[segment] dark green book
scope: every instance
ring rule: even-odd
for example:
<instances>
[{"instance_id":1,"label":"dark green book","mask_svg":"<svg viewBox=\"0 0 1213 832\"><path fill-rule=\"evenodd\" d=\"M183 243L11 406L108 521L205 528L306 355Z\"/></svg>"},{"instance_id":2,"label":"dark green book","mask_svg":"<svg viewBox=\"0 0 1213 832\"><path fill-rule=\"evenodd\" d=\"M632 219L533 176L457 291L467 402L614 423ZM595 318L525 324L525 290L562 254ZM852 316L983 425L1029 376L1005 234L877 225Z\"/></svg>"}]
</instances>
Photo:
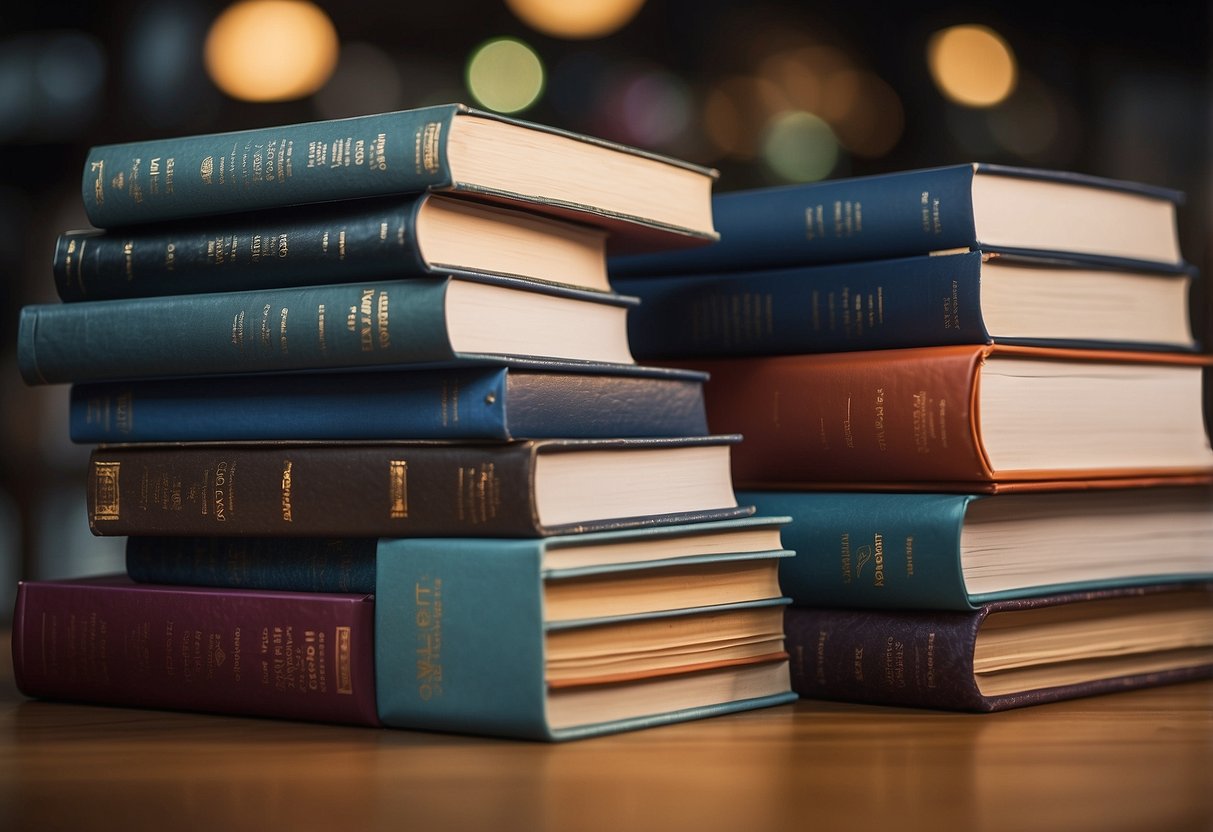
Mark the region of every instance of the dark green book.
<instances>
[{"instance_id":1,"label":"dark green book","mask_svg":"<svg viewBox=\"0 0 1213 832\"><path fill-rule=\"evenodd\" d=\"M447 277L246 291L26 306L21 312L18 339L18 361L24 379L33 384L294 371L500 362L507 359L560 359L633 365L626 332L626 312L633 300L605 292L580 292L507 279Z\"/></svg>"},{"instance_id":2,"label":"dark green book","mask_svg":"<svg viewBox=\"0 0 1213 832\"><path fill-rule=\"evenodd\" d=\"M660 249L715 240L710 197L716 171L571 132L450 104L351 118L93 147L84 166L82 190L87 216L100 229L200 216L278 208L298 204L429 191L462 193L505 204L519 205L611 229L613 251Z\"/></svg>"},{"instance_id":3,"label":"dark green book","mask_svg":"<svg viewBox=\"0 0 1213 832\"><path fill-rule=\"evenodd\" d=\"M198 219L108 231L92 230L68 231L58 238L52 268L60 299L69 302L158 295L185 294L376 280L450 273L491 273L599 291L609 291L605 262L606 231L530 212L443 195L425 194L417 196L361 200Z\"/></svg>"}]
</instances>

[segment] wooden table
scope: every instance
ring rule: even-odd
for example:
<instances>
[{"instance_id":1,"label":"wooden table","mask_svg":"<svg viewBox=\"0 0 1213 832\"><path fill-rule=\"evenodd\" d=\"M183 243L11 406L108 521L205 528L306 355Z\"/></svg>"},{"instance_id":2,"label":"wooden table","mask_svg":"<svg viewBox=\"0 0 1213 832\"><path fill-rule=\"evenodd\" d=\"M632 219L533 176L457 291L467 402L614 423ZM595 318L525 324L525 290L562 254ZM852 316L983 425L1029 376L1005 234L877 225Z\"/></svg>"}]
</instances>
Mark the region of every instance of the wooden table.
<instances>
[{"instance_id":1,"label":"wooden table","mask_svg":"<svg viewBox=\"0 0 1213 832\"><path fill-rule=\"evenodd\" d=\"M1042 706L994 715L953 714L812 702L561 745L488 740L431 734L27 701L13 687L7 633L0 636L0 829L7 830L307 830L582 830L834 830L1084 830L1148 832L1213 829L1213 681Z\"/></svg>"}]
</instances>

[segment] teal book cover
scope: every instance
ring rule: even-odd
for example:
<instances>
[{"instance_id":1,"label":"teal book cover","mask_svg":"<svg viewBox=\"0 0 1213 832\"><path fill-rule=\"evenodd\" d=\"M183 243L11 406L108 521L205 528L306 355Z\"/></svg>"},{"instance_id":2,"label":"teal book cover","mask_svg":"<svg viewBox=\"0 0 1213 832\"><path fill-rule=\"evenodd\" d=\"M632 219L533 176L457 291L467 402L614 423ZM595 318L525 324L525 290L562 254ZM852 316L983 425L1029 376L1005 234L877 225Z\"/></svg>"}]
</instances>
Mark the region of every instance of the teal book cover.
<instances>
[{"instance_id":1,"label":"teal book cover","mask_svg":"<svg viewBox=\"0 0 1213 832\"><path fill-rule=\"evenodd\" d=\"M787 660L783 645L782 612L787 601L778 588L777 565L793 553L780 547L778 529L787 519L767 517L636 531L564 536L535 541L412 538L381 540L377 551L377 685L381 717L387 726L545 740L563 740L646 727L792 701Z\"/></svg>"}]
</instances>

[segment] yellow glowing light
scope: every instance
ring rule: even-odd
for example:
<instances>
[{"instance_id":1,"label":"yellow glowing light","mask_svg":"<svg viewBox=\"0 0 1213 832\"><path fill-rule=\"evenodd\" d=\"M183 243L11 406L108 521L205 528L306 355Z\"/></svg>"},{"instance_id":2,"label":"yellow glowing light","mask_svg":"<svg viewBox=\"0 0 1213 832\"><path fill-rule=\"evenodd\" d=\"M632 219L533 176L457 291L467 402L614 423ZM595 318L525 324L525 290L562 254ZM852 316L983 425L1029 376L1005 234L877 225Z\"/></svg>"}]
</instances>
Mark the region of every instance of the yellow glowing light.
<instances>
[{"instance_id":1,"label":"yellow glowing light","mask_svg":"<svg viewBox=\"0 0 1213 832\"><path fill-rule=\"evenodd\" d=\"M526 44L511 38L501 38L487 41L474 52L467 66L466 78L469 91L480 105L490 110L505 113L519 112L532 105L543 91L545 80L544 68L537 54Z\"/></svg>"},{"instance_id":2,"label":"yellow glowing light","mask_svg":"<svg viewBox=\"0 0 1213 832\"><path fill-rule=\"evenodd\" d=\"M645 0L506 0L507 5L517 17L533 28L548 35L569 39L586 39L602 37L618 30L632 19L644 4Z\"/></svg>"},{"instance_id":3,"label":"yellow glowing light","mask_svg":"<svg viewBox=\"0 0 1213 832\"><path fill-rule=\"evenodd\" d=\"M808 182L822 180L831 173L838 159L839 147L836 137L828 124L818 116L802 111L795 111L782 114L771 122L763 145L763 155L769 167L783 179L793 182Z\"/></svg>"},{"instance_id":4,"label":"yellow glowing light","mask_svg":"<svg viewBox=\"0 0 1213 832\"><path fill-rule=\"evenodd\" d=\"M870 158L880 157L889 152L901 138L904 128L904 113L900 98L890 86L873 73L854 70L844 70L833 74L826 81L823 105L819 113L830 124L842 146L853 154Z\"/></svg>"},{"instance_id":5,"label":"yellow glowing light","mask_svg":"<svg viewBox=\"0 0 1213 832\"><path fill-rule=\"evenodd\" d=\"M337 34L329 17L317 6L304 0L243 0L226 8L213 23L206 38L204 56L207 72L218 87L233 98L263 102L297 99L311 94L324 85L336 67L339 45Z\"/></svg>"},{"instance_id":6,"label":"yellow glowing light","mask_svg":"<svg viewBox=\"0 0 1213 832\"><path fill-rule=\"evenodd\" d=\"M791 108L788 100L779 87L768 79L748 76L735 76L722 82L707 94L702 115L706 137L723 154L732 158L746 160L754 158L760 151L762 129L776 114Z\"/></svg>"},{"instance_id":7,"label":"yellow glowing light","mask_svg":"<svg viewBox=\"0 0 1213 832\"><path fill-rule=\"evenodd\" d=\"M972 107L988 107L999 103L1007 98L1015 88L1017 81L1017 62L1011 49L1004 39L989 28L978 25L960 25L935 33L928 44L928 65L934 81L944 95L957 103Z\"/></svg>"}]
</instances>

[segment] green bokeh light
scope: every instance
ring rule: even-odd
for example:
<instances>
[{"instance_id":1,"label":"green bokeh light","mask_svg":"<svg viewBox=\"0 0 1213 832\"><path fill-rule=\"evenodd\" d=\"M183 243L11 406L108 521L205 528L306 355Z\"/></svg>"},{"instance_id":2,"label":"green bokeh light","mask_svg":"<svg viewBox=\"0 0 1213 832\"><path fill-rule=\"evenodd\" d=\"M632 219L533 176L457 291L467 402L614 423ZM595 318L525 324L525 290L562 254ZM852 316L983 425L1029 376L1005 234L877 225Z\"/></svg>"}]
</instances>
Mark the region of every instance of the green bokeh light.
<instances>
[{"instance_id":1,"label":"green bokeh light","mask_svg":"<svg viewBox=\"0 0 1213 832\"><path fill-rule=\"evenodd\" d=\"M530 107L540 96L545 86L545 70L536 52L528 45L514 38L497 38L484 43L474 51L467 65L466 78L469 91L478 104L486 109L504 113L515 113Z\"/></svg>"}]
</instances>

